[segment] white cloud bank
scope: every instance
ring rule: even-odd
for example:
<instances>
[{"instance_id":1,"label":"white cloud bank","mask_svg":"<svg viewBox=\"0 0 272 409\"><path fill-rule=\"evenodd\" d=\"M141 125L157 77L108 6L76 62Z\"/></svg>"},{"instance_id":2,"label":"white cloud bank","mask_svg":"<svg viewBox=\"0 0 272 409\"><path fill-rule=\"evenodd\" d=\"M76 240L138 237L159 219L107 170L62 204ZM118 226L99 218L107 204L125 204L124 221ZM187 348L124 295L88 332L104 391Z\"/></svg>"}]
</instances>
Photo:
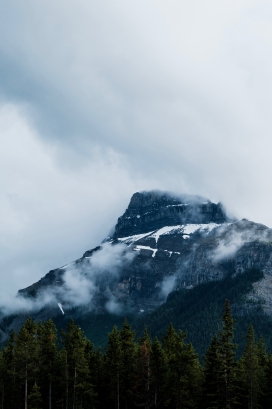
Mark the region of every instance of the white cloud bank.
<instances>
[{"instance_id":1,"label":"white cloud bank","mask_svg":"<svg viewBox=\"0 0 272 409\"><path fill-rule=\"evenodd\" d=\"M0 287L5 292L11 293L36 281L49 270L76 258L85 250L98 244L125 209L132 193L138 190L156 188L198 194L223 203L233 214L272 226L270 175L272 171L271 151L272 117L272 58L271 54L272 12L271 2L259 0L216 1L142 0L63 1L3 0L0 5L0 136L1 140L0 163L1 244L0 259Z\"/></svg>"},{"instance_id":2,"label":"white cloud bank","mask_svg":"<svg viewBox=\"0 0 272 409\"><path fill-rule=\"evenodd\" d=\"M15 106L9 105L0 108L0 134L2 138L2 148L0 152L0 200L1 204L0 221L1 230L0 235L0 303L5 295L10 295L38 280L51 269L65 264L79 257L88 249L96 246L106 237L110 229L123 209L123 203L128 201L130 196L139 186L145 183L133 181L126 170L122 157L111 151L102 157L98 149L92 155L88 164L76 169L63 168L56 159L54 147L41 142Z\"/></svg>"},{"instance_id":3,"label":"white cloud bank","mask_svg":"<svg viewBox=\"0 0 272 409\"><path fill-rule=\"evenodd\" d=\"M122 306L110 290L109 286L117 279L124 268L131 263L136 254L124 244L118 244L113 246L106 242L94 253L92 257L84 259L81 264L72 263L65 267L59 285L54 285L45 287L41 287L34 298L26 297L21 294L15 297L8 294L2 294L0 301L0 311L1 315L7 315L21 312L25 313L37 311L46 305L55 307L60 304L63 309L79 306L87 306L90 310L94 308L93 299L94 296L103 293L105 299L104 308L110 312L117 314L122 310Z\"/></svg>"}]
</instances>

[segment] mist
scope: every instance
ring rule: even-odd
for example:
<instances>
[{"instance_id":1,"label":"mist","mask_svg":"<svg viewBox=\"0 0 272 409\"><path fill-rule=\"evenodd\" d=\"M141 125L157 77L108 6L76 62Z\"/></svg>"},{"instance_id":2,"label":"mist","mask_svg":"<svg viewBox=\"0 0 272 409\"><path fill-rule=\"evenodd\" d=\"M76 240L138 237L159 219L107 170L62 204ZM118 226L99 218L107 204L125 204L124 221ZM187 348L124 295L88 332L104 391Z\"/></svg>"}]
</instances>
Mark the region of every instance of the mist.
<instances>
[{"instance_id":1,"label":"mist","mask_svg":"<svg viewBox=\"0 0 272 409\"><path fill-rule=\"evenodd\" d=\"M222 227L217 228L217 234L221 234L220 235L216 248L212 251L211 255L211 259L215 262L226 259L232 258L245 244L250 242L257 241L270 242L272 238L272 230L261 224L255 224L247 220L243 219L243 220L230 226L230 228Z\"/></svg>"},{"instance_id":2,"label":"mist","mask_svg":"<svg viewBox=\"0 0 272 409\"><path fill-rule=\"evenodd\" d=\"M76 2L60 0L35 1L3 0L0 5L0 171L1 234L0 239L0 300L35 282L50 270L76 259L87 249L100 244L126 208L133 193L140 190L158 189L203 196L215 202L222 202L230 213L239 219L246 218L272 226L271 202L272 198L269 182L272 164L270 159L272 123L271 57L272 7L269 2L261 0L214 1L143 0L128 2L123 0L91 2L80 0Z\"/></svg>"},{"instance_id":3,"label":"mist","mask_svg":"<svg viewBox=\"0 0 272 409\"><path fill-rule=\"evenodd\" d=\"M132 249L123 244L112 245L105 243L90 257L86 257L79 263L73 262L66 266L62 267L63 273L56 284L42 288L32 297L27 294L18 294L12 297L9 295L1 299L0 306L0 314L3 316L19 313L30 313L39 311L42 307L54 307L61 305L61 311L75 307L87 306L90 311L94 309L93 298L98 295L103 293L105 300L103 307L108 311L112 313L117 314L123 310L122 306L110 290L110 284L119 280L121 271L132 262L136 254Z\"/></svg>"}]
</instances>

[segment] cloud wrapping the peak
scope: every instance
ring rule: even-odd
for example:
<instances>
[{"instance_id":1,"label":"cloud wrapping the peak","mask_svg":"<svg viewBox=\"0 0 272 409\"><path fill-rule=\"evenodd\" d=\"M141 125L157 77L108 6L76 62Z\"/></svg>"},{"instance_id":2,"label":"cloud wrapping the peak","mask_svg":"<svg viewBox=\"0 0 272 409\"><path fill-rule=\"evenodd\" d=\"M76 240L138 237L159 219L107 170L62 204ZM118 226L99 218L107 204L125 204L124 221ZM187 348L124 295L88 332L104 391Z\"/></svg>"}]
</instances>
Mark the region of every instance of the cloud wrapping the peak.
<instances>
[{"instance_id":1,"label":"cloud wrapping the peak","mask_svg":"<svg viewBox=\"0 0 272 409\"><path fill-rule=\"evenodd\" d=\"M86 306L91 310L95 307L93 303L93 297L102 293L106 301L104 306L106 310L116 314L122 310L122 307L116 298L111 292L109 288L110 284L118 280L123 269L131 263L136 255L130 248L123 244L118 244L113 246L108 243L104 243L99 250L96 251L91 258L85 258L79 263L74 262L64 267L63 268L63 274L59 280L59 285L53 285L45 287L41 287L34 298L19 294L16 297L6 296L0 300L0 311L3 316L20 312L27 313L32 312L36 312L44 306L57 306L60 302L64 309L79 306Z\"/></svg>"},{"instance_id":2,"label":"cloud wrapping the peak","mask_svg":"<svg viewBox=\"0 0 272 409\"><path fill-rule=\"evenodd\" d=\"M266 0L208 1L194 0L190 2L154 0L118 1L102 0L98 2L61 0L33 1L3 0L0 5L0 179L1 227L0 288L11 293L36 281L49 270L77 258L88 248L98 245L125 209L132 194L139 190L158 189L197 194L225 204L230 213L272 226L271 205L272 197L269 187L269 176L272 170L271 154L272 64L271 51L272 5Z\"/></svg>"}]
</instances>

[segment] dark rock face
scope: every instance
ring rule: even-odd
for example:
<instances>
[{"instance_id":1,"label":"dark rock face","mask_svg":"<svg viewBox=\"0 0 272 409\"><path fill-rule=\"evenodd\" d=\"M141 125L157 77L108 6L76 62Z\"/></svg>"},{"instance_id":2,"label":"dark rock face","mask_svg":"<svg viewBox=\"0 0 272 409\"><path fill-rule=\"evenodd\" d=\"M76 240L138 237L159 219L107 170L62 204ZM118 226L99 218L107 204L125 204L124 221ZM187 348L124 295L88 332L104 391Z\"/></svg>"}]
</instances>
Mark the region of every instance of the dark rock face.
<instances>
[{"instance_id":1,"label":"dark rock face","mask_svg":"<svg viewBox=\"0 0 272 409\"><path fill-rule=\"evenodd\" d=\"M117 275L110 272L100 275L96 285L98 289L87 308L97 313L102 313L107 302L112 301L125 305L128 310L139 314L149 312L157 308L166 298L168 293L177 288L190 288L204 282L221 279L230 273L234 275L241 274L249 268L254 267L261 269L267 278L272 276L272 230L262 225L245 220L239 221L229 220L220 204L215 204L202 198L189 196L176 197L163 192L143 192L134 194L126 211L118 220L114 235L106 240L109 251L119 245L127 245L127 251L134 255L130 262L121 266ZM19 291L19 295L30 297L38 297L40 292L47 288L55 288L64 286L64 276L67 266L52 270L43 278L29 287ZM83 256L73 263L73 267L83 275L88 273L91 260L103 249L103 244L94 249L86 251ZM51 306L35 314L37 319L49 318L54 314L61 314L60 310ZM260 287L259 294L265 294L264 290Z\"/></svg>"},{"instance_id":2,"label":"dark rock face","mask_svg":"<svg viewBox=\"0 0 272 409\"><path fill-rule=\"evenodd\" d=\"M221 204L216 204L199 197L184 195L180 197L176 197L162 192L155 191L153 192L137 192L132 197L128 207L123 216L120 217L115 228L115 238L124 237L155 230L165 226L173 226L181 224L196 223L223 223L228 221Z\"/></svg>"}]
</instances>

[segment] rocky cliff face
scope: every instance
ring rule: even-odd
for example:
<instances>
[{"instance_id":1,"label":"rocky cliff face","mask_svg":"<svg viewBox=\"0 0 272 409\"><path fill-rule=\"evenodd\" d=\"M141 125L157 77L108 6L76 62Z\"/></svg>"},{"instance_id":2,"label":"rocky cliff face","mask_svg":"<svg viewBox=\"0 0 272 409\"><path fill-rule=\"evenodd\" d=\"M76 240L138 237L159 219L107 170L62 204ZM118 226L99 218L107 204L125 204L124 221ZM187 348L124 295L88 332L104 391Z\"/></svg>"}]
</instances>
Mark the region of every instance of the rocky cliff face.
<instances>
[{"instance_id":1,"label":"rocky cliff face","mask_svg":"<svg viewBox=\"0 0 272 409\"><path fill-rule=\"evenodd\" d=\"M179 197L162 192L154 191L152 192L137 192L132 197L128 207L123 216L120 217L115 228L115 238L124 237L147 232L161 228L165 226L171 226L192 223L226 223L228 219L220 203L216 204L197 196L184 195Z\"/></svg>"},{"instance_id":2,"label":"rocky cliff face","mask_svg":"<svg viewBox=\"0 0 272 409\"><path fill-rule=\"evenodd\" d=\"M36 300L49 290L55 297L53 303L44 307L37 313L36 318L48 318L55 314L62 314L61 309L57 307L57 302L61 303L64 309L73 307L73 302L80 304L75 298L67 296L71 290L68 285L75 276L80 278L85 295L87 289L91 295L81 299L85 309L98 313L105 311L117 312L121 307L140 315L158 308L172 290L182 288L191 288L201 283L221 279L228 274L241 274L252 266L264 271L266 281L271 283L272 271L272 230L265 226L245 220L240 221L230 220L225 213L222 206L198 197L186 196L176 197L170 194L159 192L143 192L134 194L124 215L119 218L113 235L105 240L102 245L88 251L80 258L73 263L51 271L43 278L29 287L19 291L19 296ZM267 298L264 288L264 281L256 284L256 291L249 296L262 298L264 306ZM269 300L267 310L272 311L272 300ZM105 264L108 257L109 263Z\"/></svg>"}]
</instances>

